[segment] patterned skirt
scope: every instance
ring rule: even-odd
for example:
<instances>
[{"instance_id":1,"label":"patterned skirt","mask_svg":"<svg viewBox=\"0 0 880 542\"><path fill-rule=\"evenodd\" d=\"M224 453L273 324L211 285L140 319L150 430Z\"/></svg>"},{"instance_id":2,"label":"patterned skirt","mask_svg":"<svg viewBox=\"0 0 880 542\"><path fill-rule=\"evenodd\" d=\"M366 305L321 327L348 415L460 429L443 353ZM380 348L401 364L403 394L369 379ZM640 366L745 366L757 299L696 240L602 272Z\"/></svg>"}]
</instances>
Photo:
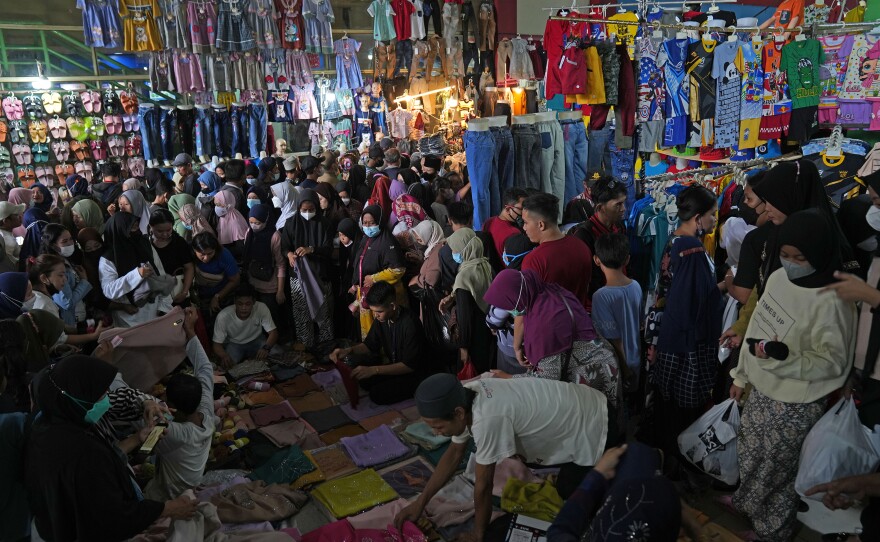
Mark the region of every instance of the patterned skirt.
<instances>
[{"instance_id":1,"label":"patterned skirt","mask_svg":"<svg viewBox=\"0 0 880 542\"><path fill-rule=\"evenodd\" d=\"M787 541L793 538L799 498L793 486L798 470L801 447L808 432L824 413L825 399L809 403L785 403L773 400L753 388L743 410L737 444L738 459L741 483L733 497L733 505L751 520L755 532L761 540Z\"/></svg>"},{"instance_id":2,"label":"patterned skirt","mask_svg":"<svg viewBox=\"0 0 880 542\"><path fill-rule=\"evenodd\" d=\"M680 407L689 408L703 406L711 395L716 380L718 367L717 344L713 343L699 343L696 351L685 353L658 352L657 359L651 369L651 379L657 386L665 400L674 400Z\"/></svg>"}]
</instances>

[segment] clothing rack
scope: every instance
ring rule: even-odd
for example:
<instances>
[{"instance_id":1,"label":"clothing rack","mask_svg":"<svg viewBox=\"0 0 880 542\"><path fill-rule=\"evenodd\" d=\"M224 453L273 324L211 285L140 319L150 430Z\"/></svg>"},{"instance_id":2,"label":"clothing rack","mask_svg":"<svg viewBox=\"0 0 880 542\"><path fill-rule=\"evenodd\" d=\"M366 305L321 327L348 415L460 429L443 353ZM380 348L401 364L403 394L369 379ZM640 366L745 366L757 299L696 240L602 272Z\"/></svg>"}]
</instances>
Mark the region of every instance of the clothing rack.
<instances>
[{"instance_id":1,"label":"clothing rack","mask_svg":"<svg viewBox=\"0 0 880 542\"><path fill-rule=\"evenodd\" d=\"M790 153L782 156L770 159L760 158L752 160L726 164L719 166L704 169L696 168L673 173L665 173L643 178L641 182L646 185L647 184L672 180L682 177L700 175L715 175L729 172L735 170L743 170L770 164L781 161L788 161L801 158L803 156L799 153Z\"/></svg>"},{"instance_id":2,"label":"clothing rack","mask_svg":"<svg viewBox=\"0 0 880 542\"><path fill-rule=\"evenodd\" d=\"M814 34L838 34L870 30L880 26L880 21L868 21L864 22L851 22L829 23L815 23L812 27Z\"/></svg>"},{"instance_id":3,"label":"clothing rack","mask_svg":"<svg viewBox=\"0 0 880 542\"><path fill-rule=\"evenodd\" d=\"M398 104L402 102L435 94L447 91L451 91L455 88L451 86L447 86L439 89L427 91L422 93L411 95L406 95L395 98L393 102Z\"/></svg>"}]
</instances>

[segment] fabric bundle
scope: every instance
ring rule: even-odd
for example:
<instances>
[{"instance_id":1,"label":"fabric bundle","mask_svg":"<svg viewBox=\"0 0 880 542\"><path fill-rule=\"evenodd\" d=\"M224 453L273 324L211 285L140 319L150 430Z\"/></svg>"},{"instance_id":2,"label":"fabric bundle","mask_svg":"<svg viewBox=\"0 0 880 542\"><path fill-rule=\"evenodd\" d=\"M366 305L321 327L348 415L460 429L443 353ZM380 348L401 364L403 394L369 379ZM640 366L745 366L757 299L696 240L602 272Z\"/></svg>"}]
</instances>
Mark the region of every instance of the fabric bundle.
<instances>
[{"instance_id":1,"label":"fabric bundle","mask_svg":"<svg viewBox=\"0 0 880 542\"><path fill-rule=\"evenodd\" d=\"M241 523L265 521L277 521L295 515L308 500L307 494L292 489L286 485L280 484L267 485L264 481L260 480L243 484L235 485L212 497L211 501L217 508L218 516L223 523Z\"/></svg>"},{"instance_id":2,"label":"fabric bundle","mask_svg":"<svg viewBox=\"0 0 880 542\"><path fill-rule=\"evenodd\" d=\"M335 518L343 518L398 498L398 496L390 486L372 469L367 469L358 473L324 483L312 491L312 496L322 504Z\"/></svg>"},{"instance_id":3,"label":"fabric bundle","mask_svg":"<svg viewBox=\"0 0 880 542\"><path fill-rule=\"evenodd\" d=\"M342 438L340 442L357 466L364 467L375 466L401 457L410 452L410 448L403 444L393 431L386 425L382 425L377 428L363 435Z\"/></svg>"},{"instance_id":4,"label":"fabric bundle","mask_svg":"<svg viewBox=\"0 0 880 542\"><path fill-rule=\"evenodd\" d=\"M401 437L408 442L416 445L425 450L435 450L441 446L449 442L451 438L440 435L435 435L432 429L424 422L419 422L411 424L401 433Z\"/></svg>"},{"instance_id":5,"label":"fabric bundle","mask_svg":"<svg viewBox=\"0 0 880 542\"><path fill-rule=\"evenodd\" d=\"M304 454L298 446L290 446L289 448L281 450L274 455L265 463L249 474L248 478L255 480L260 480L269 484L290 484L302 476L315 470L315 466Z\"/></svg>"}]
</instances>

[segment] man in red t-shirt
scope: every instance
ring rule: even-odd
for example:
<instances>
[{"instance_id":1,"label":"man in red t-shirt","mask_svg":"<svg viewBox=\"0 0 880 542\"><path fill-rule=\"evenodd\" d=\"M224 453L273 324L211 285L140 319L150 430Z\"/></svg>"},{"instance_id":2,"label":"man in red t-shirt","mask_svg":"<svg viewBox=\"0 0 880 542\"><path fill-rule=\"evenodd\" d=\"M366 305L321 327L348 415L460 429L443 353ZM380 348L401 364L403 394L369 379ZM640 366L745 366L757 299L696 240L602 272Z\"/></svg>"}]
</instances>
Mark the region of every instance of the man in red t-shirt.
<instances>
[{"instance_id":1,"label":"man in red t-shirt","mask_svg":"<svg viewBox=\"0 0 880 542\"><path fill-rule=\"evenodd\" d=\"M503 198L504 208L499 215L488 219L483 223L482 231L487 232L491 235L496 256L502 261L505 241L513 235L522 233L521 226L522 220L523 202L528 194L521 188L512 187L504 191Z\"/></svg>"},{"instance_id":2,"label":"man in red t-shirt","mask_svg":"<svg viewBox=\"0 0 880 542\"><path fill-rule=\"evenodd\" d=\"M564 235L558 226L558 199L553 195L542 193L528 197L523 203L523 211L524 231L531 241L540 244L526 256L522 265L522 270L530 269L538 273L545 282L554 283L572 292L581 302L587 311L591 311L591 301L589 289L593 263L591 253L586 244L576 238Z\"/></svg>"}]
</instances>

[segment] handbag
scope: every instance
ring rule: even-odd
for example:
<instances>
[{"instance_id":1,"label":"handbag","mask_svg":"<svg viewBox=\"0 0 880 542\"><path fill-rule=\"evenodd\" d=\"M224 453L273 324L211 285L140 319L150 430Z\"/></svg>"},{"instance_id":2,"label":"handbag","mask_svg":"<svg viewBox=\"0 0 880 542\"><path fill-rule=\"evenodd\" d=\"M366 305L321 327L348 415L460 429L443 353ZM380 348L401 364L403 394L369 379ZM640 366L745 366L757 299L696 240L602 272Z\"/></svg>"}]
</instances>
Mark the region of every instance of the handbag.
<instances>
[{"instance_id":1,"label":"handbag","mask_svg":"<svg viewBox=\"0 0 880 542\"><path fill-rule=\"evenodd\" d=\"M251 260L248 266L248 273L250 277L260 281L266 282L272 279L275 273L275 268L260 261L255 260Z\"/></svg>"}]
</instances>

